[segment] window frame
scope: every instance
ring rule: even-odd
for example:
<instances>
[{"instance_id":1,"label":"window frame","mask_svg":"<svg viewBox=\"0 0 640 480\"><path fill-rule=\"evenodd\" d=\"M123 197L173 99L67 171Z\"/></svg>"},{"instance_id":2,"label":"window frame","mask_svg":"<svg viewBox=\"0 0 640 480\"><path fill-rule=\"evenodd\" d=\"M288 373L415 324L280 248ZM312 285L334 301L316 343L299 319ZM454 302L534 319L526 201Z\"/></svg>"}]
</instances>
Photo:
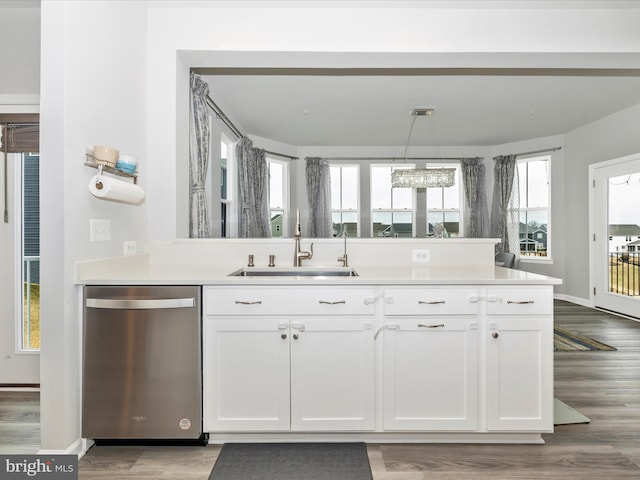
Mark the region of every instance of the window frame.
<instances>
[{"instance_id":1,"label":"window frame","mask_svg":"<svg viewBox=\"0 0 640 480\"><path fill-rule=\"evenodd\" d=\"M283 220L282 225L282 231L280 237L275 238L285 238L289 236L289 222L285 220L288 219L290 214L290 165L289 161L281 159L266 153L265 159L267 163L269 177L268 184L268 193L269 203L268 207L271 222L271 214L272 210L282 210L282 216ZM272 208L271 203L271 197L270 193L271 187L271 164L277 164L282 166L282 198L283 204L282 208Z\"/></svg>"},{"instance_id":2,"label":"window frame","mask_svg":"<svg viewBox=\"0 0 640 480\"><path fill-rule=\"evenodd\" d=\"M360 237L362 232L361 219L361 188L360 184L361 178L360 165L354 163L330 162L329 165L330 168L340 168L340 208L338 209L331 208L332 220L334 213L340 213L342 218L343 213L356 213L356 238ZM342 169L348 167L355 168L357 180L356 183L356 197L357 205L355 210L342 208L342 200L343 184L342 180L343 176ZM338 232L338 236L342 236L342 232ZM333 206L333 198L331 203Z\"/></svg>"},{"instance_id":3,"label":"window frame","mask_svg":"<svg viewBox=\"0 0 640 480\"><path fill-rule=\"evenodd\" d=\"M520 257L520 262L529 263L553 263L552 252L552 230L551 226L552 222L552 213L551 208L552 202L552 177L551 173L552 163L552 154L544 154L542 155L529 156L516 159L518 169L517 173L519 182L521 183L519 166L522 164L527 164L534 161L543 161L545 158L547 162L547 207L526 207L522 208L518 204L517 212L519 220L522 212L546 212L546 255L542 256L534 255L522 255L522 249L519 253ZM527 170L527 180L525 184L527 189L529 188L528 168ZM524 197L519 185L518 184L520 200ZM519 233L519 243L522 240Z\"/></svg>"},{"instance_id":4,"label":"window frame","mask_svg":"<svg viewBox=\"0 0 640 480\"><path fill-rule=\"evenodd\" d=\"M425 168L456 168L456 173L455 184L458 185L458 208L429 208L428 195L425 195L425 209L426 231L426 235L430 237L429 226L429 212L435 213L434 212L445 214L446 213L457 212L459 228L457 238L464 238L464 216L465 212L464 207L464 190L462 182L462 167L461 162L445 163L441 163L427 162ZM434 187L441 190L442 199L442 203L444 207L444 187Z\"/></svg>"},{"instance_id":5,"label":"window frame","mask_svg":"<svg viewBox=\"0 0 640 480\"><path fill-rule=\"evenodd\" d=\"M14 201L13 218L15 218L13 231L14 235L14 323L15 333L14 331L15 354L22 355L39 355L40 351L40 347L34 348L24 348L25 338L24 332L25 324L25 312L24 303L25 299L24 280L24 239L25 235L24 228L24 220L23 216L25 211L24 202L24 177L25 160L24 158L27 153L10 153L7 158L13 166L13 174L14 188L13 197Z\"/></svg>"},{"instance_id":6,"label":"window frame","mask_svg":"<svg viewBox=\"0 0 640 480\"><path fill-rule=\"evenodd\" d=\"M392 186L390 192L391 206L389 209L374 209L373 204L373 168L391 168L390 174L394 168L411 169L417 168L414 163L371 163L369 167L370 185L370 220L371 238L387 238L387 237L382 236L380 237L375 236L374 227L374 213L381 213L390 212L393 224L393 213L396 212L400 213L410 211L412 220L411 223L411 236L406 238L417 238L417 200L416 189L411 188L411 209L394 209L393 202L393 188ZM389 238L395 238L397 237L391 236Z\"/></svg>"}]
</instances>

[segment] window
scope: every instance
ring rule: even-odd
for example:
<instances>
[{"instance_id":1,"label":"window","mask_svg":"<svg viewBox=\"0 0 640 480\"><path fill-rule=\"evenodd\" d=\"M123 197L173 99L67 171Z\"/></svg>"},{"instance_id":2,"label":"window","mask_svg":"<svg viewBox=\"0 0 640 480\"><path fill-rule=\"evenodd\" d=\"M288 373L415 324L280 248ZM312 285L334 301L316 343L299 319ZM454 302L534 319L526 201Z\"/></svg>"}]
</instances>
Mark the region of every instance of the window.
<instances>
[{"instance_id":1,"label":"window","mask_svg":"<svg viewBox=\"0 0 640 480\"><path fill-rule=\"evenodd\" d=\"M546 257L550 256L549 246L550 242L549 217L550 213L550 194L549 179L550 157L545 156L519 160L517 164L519 180L519 228L520 252L522 256L531 257Z\"/></svg>"},{"instance_id":2,"label":"window","mask_svg":"<svg viewBox=\"0 0 640 480\"><path fill-rule=\"evenodd\" d=\"M354 237L359 236L359 170L358 166L350 165L330 165L331 185L331 199L332 219L334 236L340 235L344 232L347 236Z\"/></svg>"},{"instance_id":3,"label":"window","mask_svg":"<svg viewBox=\"0 0 640 480\"><path fill-rule=\"evenodd\" d=\"M288 218L288 164L283 161L267 158L269 173L269 202L270 218L272 237L280 237L287 236L287 223L283 220Z\"/></svg>"},{"instance_id":4,"label":"window","mask_svg":"<svg viewBox=\"0 0 640 480\"><path fill-rule=\"evenodd\" d=\"M426 188L427 227L427 235L431 236L435 235L435 226L441 223L445 230L445 236L452 237L458 237L462 236L461 226L461 207L462 201L461 196L462 192L461 171L459 165L455 165L456 170L455 179L455 184L450 187ZM427 168L454 168L454 165L449 164L445 165L427 164Z\"/></svg>"},{"instance_id":5,"label":"window","mask_svg":"<svg viewBox=\"0 0 640 480\"><path fill-rule=\"evenodd\" d=\"M391 181L391 174L394 169L401 169L414 168L414 165L405 164L401 165L371 165L371 201L372 237L414 237L414 188L392 188Z\"/></svg>"},{"instance_id":6,"label":"window","mask_svg":"<svg viewBox=\"0 0 640 480\"><path fill-rule=\"evenodd\" d=\"M15 244L20 245L18 262L16 270L20 294L16 310L18 319L18 351L38 351L40 347L40 254L39 250L40 238L40 225L39 202L40 198L39 179L39 154L16 154L15 170L16 180L15 223L16 227L15 236Z\"/></svg>"}]
</instances>

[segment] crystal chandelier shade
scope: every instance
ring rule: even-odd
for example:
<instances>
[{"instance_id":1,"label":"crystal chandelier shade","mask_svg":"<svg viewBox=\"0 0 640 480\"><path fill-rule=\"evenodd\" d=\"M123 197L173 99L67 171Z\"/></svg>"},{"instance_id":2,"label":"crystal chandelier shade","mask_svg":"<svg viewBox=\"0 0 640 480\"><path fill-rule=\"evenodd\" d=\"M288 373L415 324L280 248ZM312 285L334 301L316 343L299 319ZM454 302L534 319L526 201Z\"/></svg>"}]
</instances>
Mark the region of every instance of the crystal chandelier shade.
<instances>
[{"instance_id":1,"label":"crystal chandelier shade","mask_svg":"<svg viewBox=\"0 0 640 480\"><path fill-rule=\"evenodd\" d=\"M402 169L394 170L391 175L392 187L397 188L405 188L450 187L455 184L455 180L456 168L426 168L424 169Z\"/></svg>"}]
</instances>

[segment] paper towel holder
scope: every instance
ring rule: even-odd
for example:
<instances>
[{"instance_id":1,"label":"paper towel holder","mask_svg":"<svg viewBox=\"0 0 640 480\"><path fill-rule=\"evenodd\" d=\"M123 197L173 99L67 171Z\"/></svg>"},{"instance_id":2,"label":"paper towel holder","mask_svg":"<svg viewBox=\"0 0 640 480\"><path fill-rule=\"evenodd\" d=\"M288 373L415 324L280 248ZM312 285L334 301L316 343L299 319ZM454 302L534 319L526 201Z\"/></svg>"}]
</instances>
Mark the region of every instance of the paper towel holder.
<instances>
[{"instance_id":1,"label":"paper towel holder","mask_svg":"<svg viewBox=\"0 0 640 480\"><path fill-rule=\"evenodd\" d=\"M96 183L95 185L98 190L102 190L103 188L103 184L101 181L103 170L104 165L100 164L98 166L98 174L96 178Z\"/></svg>"}]
</instances>

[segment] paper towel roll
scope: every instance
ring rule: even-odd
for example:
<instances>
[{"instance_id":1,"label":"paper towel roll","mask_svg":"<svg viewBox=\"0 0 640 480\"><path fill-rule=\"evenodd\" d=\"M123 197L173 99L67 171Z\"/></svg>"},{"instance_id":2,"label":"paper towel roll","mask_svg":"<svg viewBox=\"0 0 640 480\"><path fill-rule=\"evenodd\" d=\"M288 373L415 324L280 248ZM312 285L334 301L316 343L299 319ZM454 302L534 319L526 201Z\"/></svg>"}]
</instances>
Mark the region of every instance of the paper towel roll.
<instances>
[{"instance_id":1,"label":"paper towel roll","mask_svg":"<svg viewBox=\"0 0 640 480\"><path fill-rule=\"evenodd\" d=\"M96 175L91 178L89 185L89 190L95 197L106 200L110 200L123 203L134 204L139 204L143 202L144 198L144 192L142 188L135 184L108 177L104 175Z\"/></svg>"}]
</instances>

